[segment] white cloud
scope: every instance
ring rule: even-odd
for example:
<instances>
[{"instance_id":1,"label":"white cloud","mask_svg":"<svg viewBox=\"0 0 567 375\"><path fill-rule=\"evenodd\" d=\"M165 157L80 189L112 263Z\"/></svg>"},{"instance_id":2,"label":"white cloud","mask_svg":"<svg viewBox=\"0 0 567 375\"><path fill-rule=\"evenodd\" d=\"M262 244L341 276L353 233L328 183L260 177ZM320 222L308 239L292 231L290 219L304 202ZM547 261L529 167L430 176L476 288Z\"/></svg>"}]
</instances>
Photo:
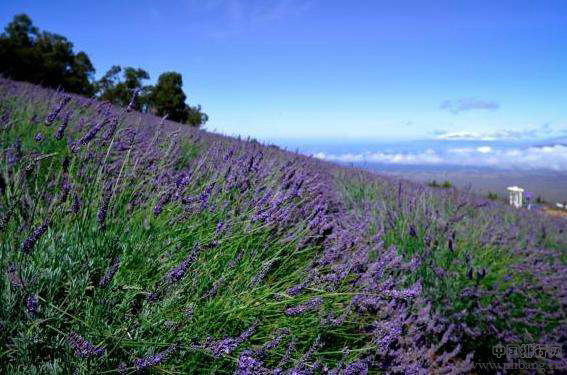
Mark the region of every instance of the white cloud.
<instances>
[{"instance_id":1,"label":"white cloud","mask_svg":"<svg viewBox=\"0 0 567 375\"><path fill-rule=\"evenodd\" d=\"M464 131L457 132L448 132L437 135L437 139L444 140L473 140L490 141L498 139L492 134Z\"/></svg>"},{"instance_id":2,"label":"white cloud","mask_svg":"<svg viewBox=\"0 0 567 375\"><path fill-rule=\"evenodd\" d=\"M439 131L433 132L437 139L442 140L467 140L484 141L507 140L512 140L531 139L549 135L554 132L549 123L546 123L540 126L527 129L513 130L508 129L495 131L455 131L456 132Z\"/></svg>"},{"instance_id":3,"label":"white cloud","mask_svg":"<svg viewBox=\"0 0 567 375\"><path fill-rule=\"evenodd\" d=\"M501 168L528 169L549 169L559 171L567 171L567 146L558 144L544 147L530 147L523 149L495 149L489 146L482 146L475 148L456 148L450 149L443 153L429 149L422 152L410 153L393 153L377 152L330 154L320 152L312 155L317 158L332 161L351 163L379 163L409 165L446 165L479 166Z\"/></svg>"}]
</instances>

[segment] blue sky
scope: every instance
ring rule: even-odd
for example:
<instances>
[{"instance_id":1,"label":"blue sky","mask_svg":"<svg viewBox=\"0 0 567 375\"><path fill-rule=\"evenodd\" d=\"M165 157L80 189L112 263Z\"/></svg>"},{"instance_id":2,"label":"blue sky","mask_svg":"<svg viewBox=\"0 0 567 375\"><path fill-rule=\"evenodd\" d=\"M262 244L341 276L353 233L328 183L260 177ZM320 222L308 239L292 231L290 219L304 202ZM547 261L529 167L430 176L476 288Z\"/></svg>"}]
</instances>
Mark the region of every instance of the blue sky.
<instances>
[{"instance_id":1,"label":"blue sky","mask_svg":"<svg viewBox=\"0 0 567 375\"><path fill-rule=\"evenodd\" d=\"M98 1L94 2L78 1L5 0L0 3L0 22L3 26L17 13L26 12L40 29L60 33L75 43L75 49L88 52L100 77L113 64L145 68L154 81L162 71L174 70L182 73L190 104L201 104L211 118L206 128L231 135L248 135L262 139L403 140L431 138L454 139L516 139L547 138L567 136L567 1L386 1L274 0Z\"/></svg>"}]
</instances>

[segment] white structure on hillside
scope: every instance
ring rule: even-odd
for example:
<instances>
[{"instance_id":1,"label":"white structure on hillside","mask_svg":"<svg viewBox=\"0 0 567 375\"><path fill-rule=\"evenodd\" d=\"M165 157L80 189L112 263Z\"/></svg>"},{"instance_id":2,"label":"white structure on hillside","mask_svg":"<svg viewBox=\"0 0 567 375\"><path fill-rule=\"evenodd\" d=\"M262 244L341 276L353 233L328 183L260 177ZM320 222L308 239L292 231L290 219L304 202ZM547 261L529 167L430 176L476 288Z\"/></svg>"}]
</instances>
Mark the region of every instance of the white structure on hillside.
<instances>
[{"instance_id":1,"label":"white structure on hillside","mask_svg":"<svg viewBox=\"0 0 567 375\"><path fill-rule=\"evenodd\" d=\"M514 206L514 207L518 208L522 207L523 203L523 195L524 189L521 188L517 186L513 186L506 189L509 191L510 197L510 205Z\"/></svg>"}]
</instances>

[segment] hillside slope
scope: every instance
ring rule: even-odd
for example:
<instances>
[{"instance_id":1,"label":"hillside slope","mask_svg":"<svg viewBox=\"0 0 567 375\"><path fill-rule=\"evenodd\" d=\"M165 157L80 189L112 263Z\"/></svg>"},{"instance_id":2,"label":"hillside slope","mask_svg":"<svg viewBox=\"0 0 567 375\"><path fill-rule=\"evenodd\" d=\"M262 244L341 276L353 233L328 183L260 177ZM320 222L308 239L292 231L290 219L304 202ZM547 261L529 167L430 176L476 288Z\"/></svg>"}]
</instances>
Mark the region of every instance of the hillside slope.
<instances>
[{"instance_id":1,"label":"hillside slope","mask_svg":"<svg viewBox=\"0 0 567 375\"><path fill-rule=\"evenodd\" d=\"M565 221L503 206L459 190L439 191L408 182L334 165L252 141L224 137L96 101L7 80L0 80L0 208L2 212L0 238L0 372L5 373L186 373L289 374L442 373L494 372L505 364L543 365L547 371L567 363L556 352L529 358L507 358L493 348L522 343L553 345L567 351L567 324L565 320L567 240ZM497 367L478 367L489 362Z\"/></svg>"}]
</instances>

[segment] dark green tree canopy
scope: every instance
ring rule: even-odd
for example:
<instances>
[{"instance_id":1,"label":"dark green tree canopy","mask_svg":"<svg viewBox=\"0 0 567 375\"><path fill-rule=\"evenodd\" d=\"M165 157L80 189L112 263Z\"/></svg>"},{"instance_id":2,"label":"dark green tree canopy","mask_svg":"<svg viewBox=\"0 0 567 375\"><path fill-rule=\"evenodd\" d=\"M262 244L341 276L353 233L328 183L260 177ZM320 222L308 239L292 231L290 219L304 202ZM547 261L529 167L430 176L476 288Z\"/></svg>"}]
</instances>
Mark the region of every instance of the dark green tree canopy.
<instances>
[{"instance_id":1,"label":"dark green tree canopy","mask_svg":"<svg viewBox=\"0 0 567 375\"><path fill-rule=\"evenodd\" d=\"M75 54L73 50L73 44L61 35L38 30L27 15L21 14L15 16L13 20L6 26L5 31L0 37L0 73L9 78L36 83L55 88L61 88L66 91L90 96L94 94L94 87L92 83L95 70L87 54L83 52Z\"/></svg>"},{"instance_id":2,"label":"dark green tree canopy","mask_svg":"<svg viewBox=\"0 0 567 375\"><path fill-rule=\"evenodd\" d=\"M159 76L157 84L151 89L150 102L153 110L157 115L162 116L167 115L170 120L186 123L192 126L199 126L203 124L208 120L208 116L202 112L200 106L195 107L191 107L186 104L186 96L182 88L182 77L180 73L174 72L165 72Z\"/></svg>"},{"instance_id":3,"label":"dark green tree canopy","mask_svg":"<svg viewBox=\"0 0 567 375\"><path fill-rule=\"evenodd\" d=\"M108 71L96 84L97 92L100 98L121 106L127 106L130 102L134 92L138 92L138 98L133 105L133 109L146 111L148 107L148 96L151 86L144 86L142 81L150 78L149 74L144 70L140 68L136 69L131 67L127 67L123 69L119 65L114 65ZM123 73L121 79L120 75L121 71Z\"/></svg>"}]
</instances>

